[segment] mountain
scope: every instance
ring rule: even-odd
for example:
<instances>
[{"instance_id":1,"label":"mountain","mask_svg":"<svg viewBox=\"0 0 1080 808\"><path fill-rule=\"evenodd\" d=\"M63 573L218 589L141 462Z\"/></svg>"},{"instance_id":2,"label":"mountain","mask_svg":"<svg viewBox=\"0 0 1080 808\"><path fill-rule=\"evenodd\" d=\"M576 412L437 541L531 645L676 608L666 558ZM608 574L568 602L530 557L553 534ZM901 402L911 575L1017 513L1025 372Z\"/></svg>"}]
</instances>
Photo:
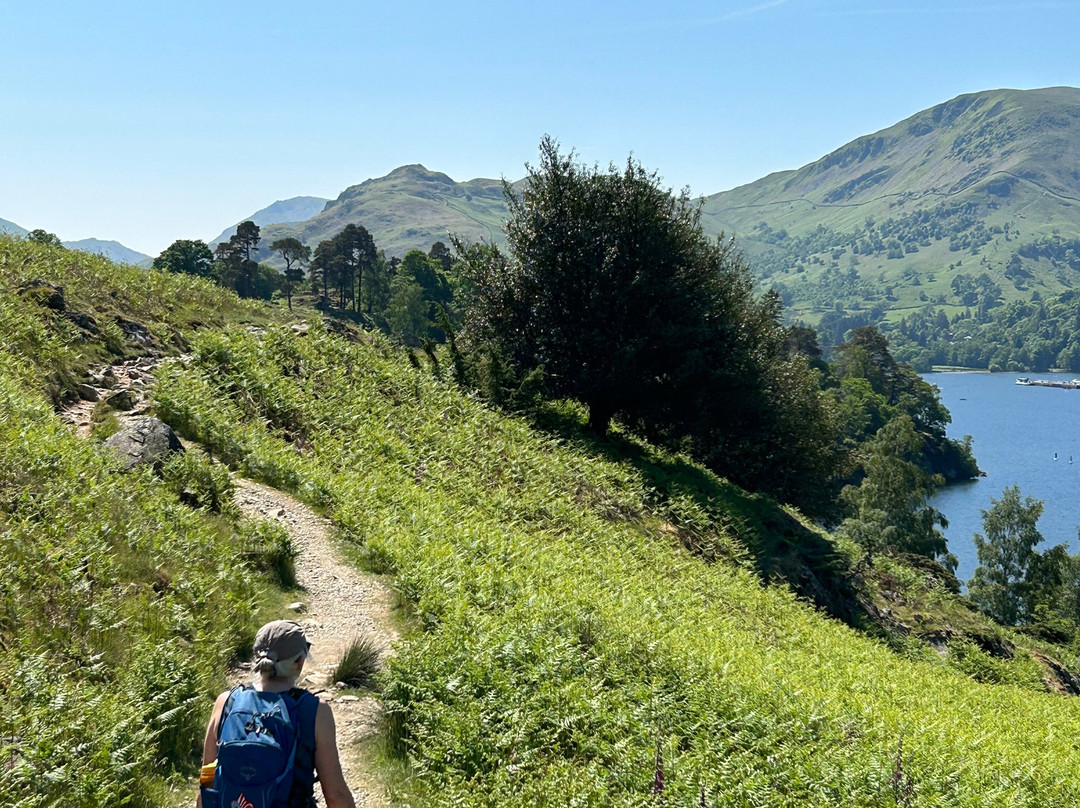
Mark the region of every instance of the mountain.
<instances>
[{"instance_id":1,"label":"mountain","mask_svg":"<svg viewBox=\"0 0 1080 808\"><path fill-rule=\"evenodd\" d=\"M115 241L90 238L80 240L63 242L63 246L69 249L79 250L103 255L118 263L146 266L152 261L152 257L127 247Z\"/></svg>"},{"instance_id":2,"label":"mountain","mask_svg":"<svg viewBox=\"0 0 1080 808\"><path fill-rule=\"evenodd\" d=\"M934 303L952 315L975 304L997 305L1004 301L1064 291L1080 281L1080 89L1061 87L1030 91L998 90L959 96L876 133L859 138L799 170L780 172L704 200L703 225L709 232L733 234L763 286L776 288L797 316L815 323L827 312L876 309L886 317Z\"/></svg>"},{"instance_id":3,"label":"mountain","mask_svg":"<svg viewBox=\"0 0 1080 808\"><path fill-rule=\"evenodd\" d=\"M240 221L252 221L261 227L278 223L291 223L302 222L314 216L320 212L329 200L320 197L300 196L284 200L280 200ZM226 229L217 237L208 243L213 246L219 243L228 240L236 231L237 223Z\"/></svg>"},{"instance_id":4,"label":"mountain","mask_svg":"<svg viewBox=\"0 0 1080 808\"><path fill-rule=\"evenodd\" d=\"M23 236L27 234L29 231L12 222L0 218L0 233L6 233Z\"/></svg>"},{"instance_id":5,"label":"mountain","mask_svg":"<svg viewBox=\"0 0 1080 808\"><path fill-rule=\"evenodd\" d=\"M420 165L405 165L383 177L372 179L346 189L316 216L298 224L268 226L261 231L265 243L286 236L295 236L311 246L338 233L349 223L357 223L367 228L378 246L389 256L402 256L411 249L428 250L435 241L448 242L448 234L453 233L470 240L502 240L501 228L506 214L501 181L492 179L476 179L459 183L444 174L431 171Z\"/></svg>"}]
</instances>

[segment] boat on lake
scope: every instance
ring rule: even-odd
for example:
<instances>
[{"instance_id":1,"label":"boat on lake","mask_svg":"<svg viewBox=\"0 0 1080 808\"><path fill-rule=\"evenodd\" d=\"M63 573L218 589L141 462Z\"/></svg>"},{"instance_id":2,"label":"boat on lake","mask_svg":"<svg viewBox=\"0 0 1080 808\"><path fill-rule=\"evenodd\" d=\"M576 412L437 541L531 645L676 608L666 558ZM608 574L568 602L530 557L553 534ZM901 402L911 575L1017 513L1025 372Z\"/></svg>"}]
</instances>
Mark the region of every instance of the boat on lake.
<instances>
[{"instance_id":1,"label":"boat on lake","mask_svg":"<svg viewBox=\"0 0 1080 808\"><path fill-rule=\"evenodd\" d=\"M1025 386L1033 386L1066 389L1080 389L1080 379L1074 379L1067 381L1059 381L1040 379L1034 379L1027 377L1018 377L1014 384Z\"/></svg>"}]
</instances>

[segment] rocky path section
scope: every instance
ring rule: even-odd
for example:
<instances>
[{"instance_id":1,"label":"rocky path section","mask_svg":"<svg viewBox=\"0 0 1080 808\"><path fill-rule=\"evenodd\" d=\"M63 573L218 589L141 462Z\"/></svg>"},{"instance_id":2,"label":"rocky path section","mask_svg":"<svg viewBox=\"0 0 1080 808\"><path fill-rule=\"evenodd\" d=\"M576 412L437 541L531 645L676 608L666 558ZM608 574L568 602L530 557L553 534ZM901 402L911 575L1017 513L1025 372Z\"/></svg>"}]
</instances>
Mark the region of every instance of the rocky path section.
<instances>
[{"instance_id":1,"label":"rocky path section","mask_svg":"<svg viewBox=\"0 0 1080 808\"><path fill-rule=\"evenodd\" d=\"M288 616L301 624L313 645L313 654L302 685L333 705L344 772L358 805L380 808L389 805L385 791L364 765L360 745L377 734L381 723L381 701L371 696L341 695L332 679L333 670L353 640L361 636L374 637L387 654L398 633L391 620L392 592L377 576L363 573L343 561L331 542L329 523L305 505L285 493L261 484L237 478L236 502L246 516L278 520L287 529L299 554L296 563L297 584L305 592L300 613ZM241 669L236 672L236 681L244 680L250 673Z\"/></svg>"},{"instance_id":2,"label":"rocky path section","mask_svg":"<svg viewBox=\"0 0 1080 808\"><path fill-rule=\"evenodd\" d=\"M92 372L88 382L79 385L78 391L80 398L63 409L60 414L62 419L73 427L81 437L88 437L92 429L92 415L95 407L99 401L105 401L120 421L125 417L144 414L148 408L146 393L152 381L152 375L162 361L155 357L141 357L113 365L106 365Z\"/></svg>"}]
</instances>

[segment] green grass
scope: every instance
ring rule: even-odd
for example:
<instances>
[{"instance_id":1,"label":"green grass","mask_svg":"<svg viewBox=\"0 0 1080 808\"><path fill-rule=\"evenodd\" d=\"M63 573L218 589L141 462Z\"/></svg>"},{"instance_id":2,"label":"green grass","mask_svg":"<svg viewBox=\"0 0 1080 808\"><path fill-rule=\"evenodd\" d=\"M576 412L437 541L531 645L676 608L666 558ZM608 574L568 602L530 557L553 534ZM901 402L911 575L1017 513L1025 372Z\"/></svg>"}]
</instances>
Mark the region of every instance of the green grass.
<instances>
[{"instance_id":1,"label":"green grass","mask_svg":"<svg viewBox=\"0 0 1080 808\"><path fill-rule=\"evenodd\" d=\"M683 473L659 474L645 460L665 458L643 447L644 458L605 457L501 415L411 367L382 339L349 345L315 328L307 338L273 330L262 343L243 333L202 335L192 367L164 371L156 393L159 408L171 421L236 466L329 509L343 537L360 547L373 568L390 572L418 627L391 660L384 679L390 770L400 770L395 805L651 805L658 743L664 770L664 805L696 805L703 788L709 806L844 806L904 804L1032 806L1070 804L1080 798L1077 701L1032 690L1034 668L1024 660L1012 667L967 648L956 661L896 652L808 607L783 586L764 587L743 527L702 495L726 484L683 484ZM725 551L712 564L687 549L687 531ZM898 759L903 763L903 790L894 788ZM700 477L708 473L668 457Z\"/></svg>"},{"instance_id":2,"label":"green grass","mask_svg":"<svg viewBox=\"0 0 1080 808\"><path fill-rule=\"evenodd\" d=\"M373 637L364 635L352 641L333 672L332 678L335 683L340 682L351 687L369 687L374 683L375 678L382 666L381 661L382 649Z\"/></svg>"},{"instance_id":3,"label":"green grass","mask_svg":"<svg viewBox=\"0 0 1080 808\"><path fill-rule=\"evenodd\" d=\"M223 680L227 660L250 643L271 585L242 558L242 537L227 499L231 484L223 467L194 454L170 462L164 480L147 471L123 474L117 460L95 441L80 440L61 423L53 408L89 363L145 349L125 342L113 317L137 320L153 334L161 349L176 348L195 321L211 322L227 316L266 316L205 284L119 266L98 257L39 247L0 236L0 792L4 804L22 808L160 805L172 781L192 776L208 709ZM69 311L90 313L102 327L96 335L83 332L61 313L27 301L18 288L36 277L64 286Z\"/></svg>"}]
</instances>

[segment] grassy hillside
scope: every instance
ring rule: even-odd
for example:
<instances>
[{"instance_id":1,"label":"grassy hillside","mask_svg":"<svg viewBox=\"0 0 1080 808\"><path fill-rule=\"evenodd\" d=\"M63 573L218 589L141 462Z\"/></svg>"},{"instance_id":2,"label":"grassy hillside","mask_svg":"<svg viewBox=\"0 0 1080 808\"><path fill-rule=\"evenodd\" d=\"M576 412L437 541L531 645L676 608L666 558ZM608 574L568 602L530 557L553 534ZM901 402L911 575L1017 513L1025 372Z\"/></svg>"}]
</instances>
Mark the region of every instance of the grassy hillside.
<instances>
[{"instance_id":1,"label":"grassy hillside","mask_svg":"<svg viewBox=\"0 0 1080 808\"><path fill-rule=\"evenodd\" d=\"M1004 299L1027 298L1035 288L1052 294L1070 288L1080 276L1080 262L1059 261L1049 249L1029 249L1038 240L1059 237L1068 241L1080 238L1080 224L1074 212L1080 201L1080 174L1074 169L1080 154L1080 90L1065 87L1026 91L1000 90L966 95L917 114L885 130L860 138L798 171L779 172L745 186L706 198L704 210L705 229L735 235L764 285L774 285L784 293L798 315L813 321L838 305L849 310L876 306L893 313L935 303L951 314L965 308L951 284L957 274L988 274L1002 289Z\"/></svg>"},{"instance_id":2,"label":"grassy hillside","mask_svg":"<svg viewBox=\"0 0 1080 808\"><path fill-rule=\"evenodd\" d=\"M306 337L274 329L261 341L241 331L200 336L189 368L172 367L155 391L165 417L236 465L325 506L365 563L390 573L418 629L394 657L383 687L389 714L387 760L400 770L399 805L651 805L661 778L665 805L749 805L1051 805L1080 799L1077 701L1045 692L1031 656L996 661L973 645L947 659L916 643L899 653L821 615L781 587L763 587L749 546L768 539L769 523L748 518L765 506L698 468L623 438L605 445L543 433L523 421L502 416L410 365L378 337L347 343L315 327ZM584 420L574 408L555 409L547 416L566 424ZM973 683L973 675L1011 684Z\"/></svg>"},{"instance_id":3,"label":"grassy hillside","mask_svg":"<svg viewBox=\"0 0 1080 808\"><path fill-rule=\"evenodd\" d=\"M103 257L38 246L0 235L0 762L0 791L4 804L25 808L64 805L86 808L161 805L172 778L190 778L206 711L230 657L252 639L259 604L268 596L269 582L251 566L281 541L255 525L241 524L229 507L192 507L191 502L228 501L231 482L224 468L194 453L170 462L162 472L121 473L119 462L95 442L81 440L62 425L53 408L90 363L145 352L175 349L194 325L228 318L265 320L265 316L209 284L113 264ZM39 280L64 286L63 309L53 287L29 284Z\"/></svg>"},{"instance_id":4,"label":"grassy hillside","mask_svg":"<svg viewBox=\"0 0 1080 808\"><path fill-rule=\"evenodd\" d=\"M190 771L205 715L225 661L247 642L270 583L254 569L280 550L280 537L192 504L192 492L225 493L230 485L222 467L193 452L160 474L123 475L97 444L78 440L63 428L52 410L89 363L138 352L192 350L191 361L162 366L154 395L159 414L235 469L295 493L329 513L359 562L392 574L412 630L381 681L388 714L383 759L401 805L655 805L658 782L666 805L763 805L1069 805L1080 796L1079 701L1052 692L1040 646L1002 643L933 576L886 559L860 596L896 631L887 645L821 614L775 579L838 592L852 552L775 505L623 434L603 442L588 436L580 409L552 404L532 423L495 412L381 338L313 323L305 335L273 324L275 317L203 281L118 266L102 258L0 237L0 584L0 761L0 793L19 806L161 805L169 785ZM953 635L962 626L972 639L930 649L917 634ZM65 287L62 309L51 288L37 281Z\"/></svg>"},{"instance_id":5,"label":"grassy hillside","mask_svg":"<svg viewBox=\"0 0 1080 808\"><path fill-rule=\"evenodd\" d=\"M436 240L449 244L448 233L454 233L471 240L503 241L502 226L506 210L499 180L478 179L459 183L442 174L430 171L419 165L402 166L384 177L369 180L348 188L315 217L295 225L274 225L264 228L262 234L264 245L284 236L295 236L311 246L338 233L349 223L359 223L370 231L377 246L389 256L402 256L411 249L428 250Z\"/></svg>"}]
</instances>

